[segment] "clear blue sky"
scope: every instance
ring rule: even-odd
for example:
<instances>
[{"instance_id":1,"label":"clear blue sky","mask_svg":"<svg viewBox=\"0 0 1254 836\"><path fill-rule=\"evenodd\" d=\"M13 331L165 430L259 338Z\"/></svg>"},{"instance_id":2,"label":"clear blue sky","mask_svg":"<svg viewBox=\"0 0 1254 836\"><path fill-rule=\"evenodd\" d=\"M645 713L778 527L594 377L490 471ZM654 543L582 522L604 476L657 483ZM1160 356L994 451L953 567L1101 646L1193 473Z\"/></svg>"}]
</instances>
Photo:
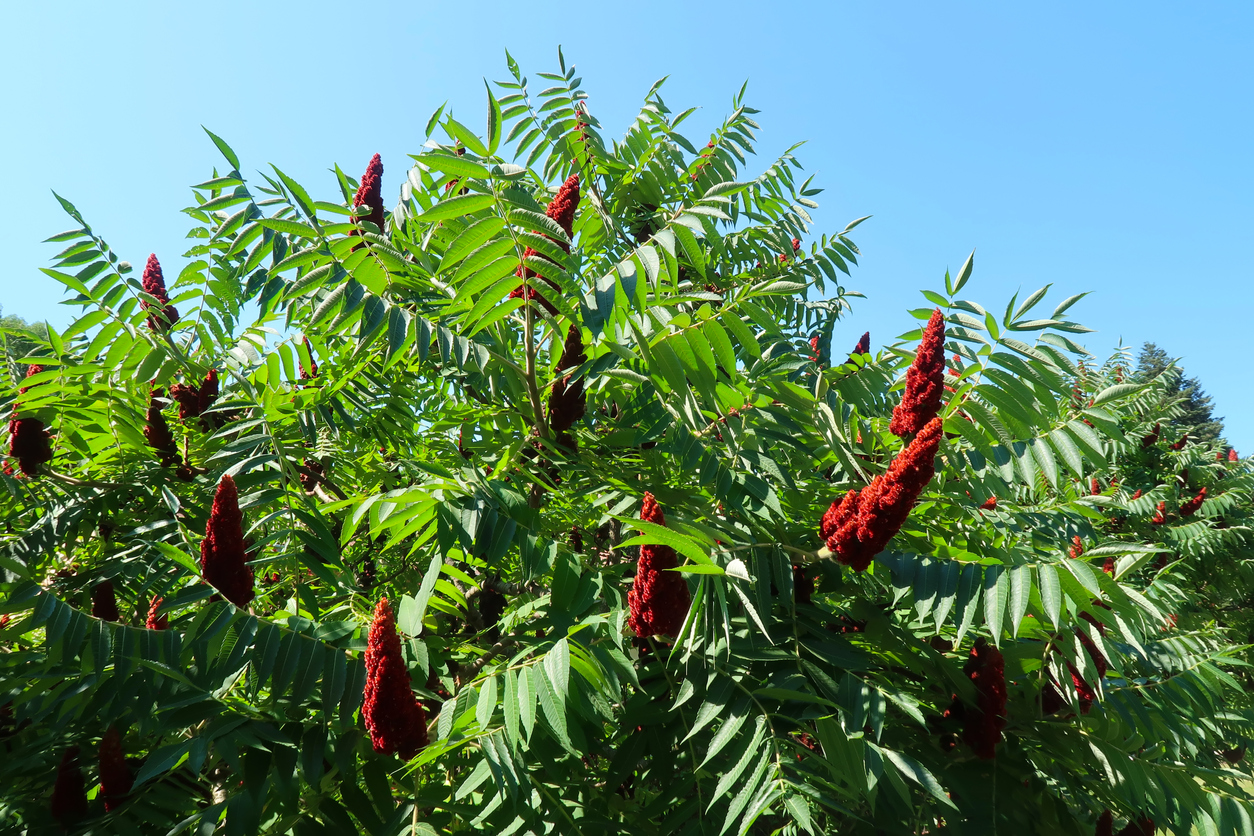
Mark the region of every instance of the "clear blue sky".
<instances>
[{"instance_id":1,"label":"clear blue sky","mask_svg":"<svg viewBox=\"0 0 1254 836\"><path fill-rule=\"evenodd\" d=\"M1241 454L1254 453L1254 373L1248 346L1254 329L1253 238L1254 3L918 3L717 3L242 3L24 3L6 7L0 64L5 86L0 158L6 160L0 238L6 257L0 287L5 312L65 325L58 287L36 271L55 250L39 241L70 226L48 190L72 199L122 256L137 264L156 251L171 276L182 267L190 190L221 160L199 128L202 123L232 143L248 173L275 163L322 198L336 195L331 164L358 175L374 151L384 156L386 193L394 196L429 114L446 98L464 122L482 124L483 78L502 79L507 46L539 87L536 71L554 69L558 43L578 68L607 135L619 134L654 79L670 74L664 93L671 107L703 106L692 130L700 135L726 112L732 94L747 78L750 104L761 110L760 154L769 159L795 140L809 140L797 155L824 188L816 231L835 231L851 218L874 214L855 234L864 256L849 285L868 294L845 329L849 343L869 327L876 346L913 326L904 313L974 248L977 267L968 297L992 306L1052 281L1057 297L1094 290L1071 314L1100 331L1085 342L1102 357L1118 342L1156 341L1203 381Z\"/></svg>"}]
</instances>

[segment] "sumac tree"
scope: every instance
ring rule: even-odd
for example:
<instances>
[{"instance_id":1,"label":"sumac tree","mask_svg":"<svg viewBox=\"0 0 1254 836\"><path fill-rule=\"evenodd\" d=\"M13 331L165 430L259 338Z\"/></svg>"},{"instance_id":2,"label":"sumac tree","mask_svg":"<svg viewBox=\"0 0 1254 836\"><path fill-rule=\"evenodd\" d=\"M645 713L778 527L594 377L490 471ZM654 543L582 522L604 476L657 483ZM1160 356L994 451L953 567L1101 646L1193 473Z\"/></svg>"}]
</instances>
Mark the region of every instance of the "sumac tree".
<instances>
[{"instance_id":1,"label":"sumac tree","mask_svg":"<svg viewBox=\"0 0 1254 836\"><path fill-rule=\"evenodd\" d=\"M150 258L140 280L75 208L49 276L67 287L78 318L5 366L12 451L3 478L0 815L11 832L225 833L1089 833L1117 828L1250 832L1244 624L1223 614L1246 603L1251 466L1199 443L1142 442L1163 416L1163 386L1091 369L1067 300L1040 315L1046 289L987 308L966 298L972 260L926 297L903 337L877 352L851 312L855 222L833 235L812 230L815 189L789 149L754 176L755 112L739 96L706 143L688 140L656 84L621 139L608 141L565 61L537 94L511 58L510 80L490 89L484 133L438 110L411 168L378 157L309 191L275 167L250 178L227 142L210 134L227 165L193 188L191 250Z\"/></svg>"}]
</instances>

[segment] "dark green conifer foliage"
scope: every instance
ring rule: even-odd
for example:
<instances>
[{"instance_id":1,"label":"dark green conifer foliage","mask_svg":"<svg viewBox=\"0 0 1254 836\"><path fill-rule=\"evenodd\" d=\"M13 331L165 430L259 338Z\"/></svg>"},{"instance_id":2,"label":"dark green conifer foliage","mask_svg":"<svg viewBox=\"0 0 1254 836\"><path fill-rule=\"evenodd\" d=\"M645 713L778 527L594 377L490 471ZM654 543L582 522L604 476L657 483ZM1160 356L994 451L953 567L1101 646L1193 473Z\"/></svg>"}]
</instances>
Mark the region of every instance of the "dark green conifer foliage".
<instances>
[{"instance_id":1,"label":"dark green conifer foliage","mask_svg":"<svg viewBox=\"0 0 1254 836\"><path fill-rule=\"evenodd\" d=\"M1167 383L1166 396L1172 399L1180 398L1180 414L1169 421L1172 426L1188 432L1191 439L1203 442L1214 442L1221 438L1224 430L1223 419L1214 415L1212 399L1204 390L1196 377L1185 377L1183 368L1178 363L1174 364L1166 351L1153 342L1145 342L1139 353L1135 377L1145 382L1164 374Z\"/></svg>"}]
</instances>

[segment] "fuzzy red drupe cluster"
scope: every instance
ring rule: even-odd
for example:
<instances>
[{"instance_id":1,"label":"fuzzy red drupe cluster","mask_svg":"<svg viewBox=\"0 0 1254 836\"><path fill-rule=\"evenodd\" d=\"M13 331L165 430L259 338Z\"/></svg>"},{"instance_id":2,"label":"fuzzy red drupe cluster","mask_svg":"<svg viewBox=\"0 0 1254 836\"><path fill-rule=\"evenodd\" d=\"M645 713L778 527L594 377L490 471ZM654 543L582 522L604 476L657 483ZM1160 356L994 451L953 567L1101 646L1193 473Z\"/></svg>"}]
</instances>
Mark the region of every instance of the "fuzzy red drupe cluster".
<instances>
[{"instance_id":1,"label":"fuzzy red drupe cluster","mask_svg":"<svg viewBox=\"0 0 1254 836\"><path fill-rule=\"evenodd\" d=\"M558 224L569 237L573 237L573 224L580 197L580 179L577 173L571 175L559 188L546 210L546 215ZM540 254L528 246L524 251L522 264L516 269L515 274L526 279L544 278L525 266L526 258ZM537 291L529 282L527 288L527 298L539 302L551 315L556 316L558 312L556 307ZM524 286L520 285L510 293L508 298L523 298ZM555 242L566 252L570 251L569 245L563 242ZM551 280L543 279L556 290L560 288Z\"/></svg>"},{"instance_id":2,"label":"fuzzy red drupe cluster","mask_svg":"<svg viewBox=\"0 0 1254 836\"><path fill-rule=\"evenodd\" d=\"M92 590L91 597L93 617L103 620L115 622L120 621L120 615L116 599L114 587L111 581L106 579L96 584Z\"/></svg>"},{"instance_id":3,"label":"fuzzy red drupe cluster","mask_svg":"<svg viewBox=\"0 0 1254 836\"><path fill-rule=\"evenodd\" d=\"M163 414L161 400L165 393L159 388L154 388L151 393L149 405L146 414L146 423L144 429L144 435L147 442L156 452L163 467L177 466L182 463L182 458L178 451L176 440Z\"/></svg>"},{"instance_id":4,"label":"fuzzy red drupe cluster","mask_svg":"<svg viewBox=\"0 0 1254 836\"><path fill-rule=\"evenodd\" d=\"M17 460L21 471L28 476L38 475L40 466L52 460L51 438L42 420L35 417L20 418L14 411L9 422L10 439L9 444L9 455ZM44 366L33 364L27 367L26 379L45 370ZM30 387L20 387L20 393L26 393Z\"/></svg>"},{"instance_id":5,"label":"fuzzy red drupe cluster","mask_svg":"<svg viewBox=\"0 0 1254 836\"><path fill-rule=\"evenodd\" d=\"M88 814L88 806L83 775L79 763L79 746L71 746L65 750L59 766L50 802L50 813L67 830L76 822Z\"/></svg>"},{"instance_id":6,"label":"fuzzy red drupe cluster","mask_svg":"<svg viewBox=\"0 0 1254 836\"><path fill-rule=\"evenodd\" d=\"M100 783L106 811L111 811L121 805L133 787L133 777L126 762L121 743L121 734L111 725L101 739L99 750L99 767Z\"/></svg>"},{"instance_id":7,"label":"fuzzy red drupe cluster","mask_svg":"<svg viewBox=\"0 0 1254 836\"><path fill-rule=\"evenodd\" d=\"M42 421L36 417L23 418L13 417L9 423L10 440L9 455L17 460L21 471L28 476L37 475L41 465L51 461L52 455L51 438Z\"/></svg>"},{"instance_id":8,"label":"fuzzy red drupe cluster","mask_svg":"<svg viewBox=\"0 0 1254 836\"><path fill-rule=\"evenodd\" d=\"M354 196L352 206L357 207L367 206L370 211L364 218L376 225L381 232L384 228L385 222L382 194L382 184L383 166L380 155L375 153L370 161L362 177L357 191Z\"/></svg>"},{"instance_id":9,"label":"fuzzy red drupe cluster","mask_svg":"<svg viewBox=\"0 0 1254 836\"><path fill-rule=\"evenodd\" d=\"M232 476L226 475L221 480L216 491L201 547L201 566L205 580L220 591L224 597L238 607L245 608L254 598L254 573L246 564L247 556L237 489Z\"/></svg>"},{"instance_id":10,"label":"fuzzy red drupe cluster","mask_svg":"<svg viewBox=\"0 0 1254 836\"><path fill-rule=\"evenodd\" d=\"M1073 662L1068 659L1065 663L1072 680L1082 714L1087 714L1097 697L1097 692L1094 686L1082 676L1079 670ZM1096 644L1083 630L1076 628L1075 634L1081 645L1090 657L1098 679L1104 677L1109 668L1109 663ZM1061 709L1065 703L1057 690L1056 683L1051 674L1050 680L1042 691L1042 704L1044 713L1049 714ZM1082 612L1081 617L1093 624L1100 634L1106 629L1097 619L1087 612Z\"/></svg>"},{"instance_id":11,"label":"fuzzy red drupe cluster","mask_svg":"<svg viewBox=\"0 0 1254 836\"><path fill-rule=\"evenodd\" d=\"M977 640L963 669L968 678L974 683L977 693L976 711L966 710L963 732L963 739L981 759L993 759L996 747L1003 739L1002 731L1006 724L1007 693L1004 669L1004 660L999 650L981 638Z\"/></svg>"},{"instance_id":12,"label":"fuzzy red drupe cluster","mask_svg":"<svg viewBox=\"0 0 1254 836\"><path fill-rule=\"evenodd\" d=\"M362 714L375 752L383 754L397 754L407 760L415 756L428 742L425 711L412 692L410 676L402 655L400 640L393 614L387 599L382 597L376 605L364 657L366 672Z\"/></svg>"},{"instance_id":13,"label":"fuzzy red drupe cluster","mask_svg":"<svg viewBox=\"0 0 1254 836\"><path fill-rule=\"evenodd\" d=\"M163 602L163 597L153 597L151 601L150 606L145 623L146 628L152 630L161 630L168 629L169 621L167 615L160 612L160 608Z\"/></svg>"},{"instance_id":14,"label":"fuzzy red drupe cluster","mask_svg":"<svg viewBox=\"0 0 1254 836\"><path fill-rule=\"evenodd\" d=\"M179 406L179 417L182 421L200 416L214 404L219 394L219 377L216 369L211 367L198 387L180 383L173 384L170 388L170 396Z\"/></svg>"},{"instance_id":15,"label":"fuzzy red drupe cluster","mask_svg":"<svg viewBox=\"0 0 1254 836\"><path fill-rule=\"evenodd\" d=\"M556 379L551 389L548 401L548 419L550 427L557 433L564 433L583 417L586 409L586 396L583 378L572 380L572 374L567 374ZM572 324L569 328L562 353L556 367L557 374L576 367L587 361L580 329Z\"/></svg>"},{"instance_id":16,"label":"fuzzy red drupe cluster","mask_svg":"<svg viewBox=\"0 0 1254 836\"><path fill-rule=\"evenodd\" d=\"M1154 836L1156 829L1154 821L1148 817L1142 816L1139 818L1128 823L1116 836Z\"/></svg>"},{"instance_id":17,"label":"fuzzy red drupe cluster","mask_svg":"<svg viewBox=\"0 0 1254 836\"><path fill-rule=\"evenodd\" d=\"M942 434L941 420L934 417L894 460L886 472L878 476L865 489L849 491L843 499L832 503L820 522L820 535L839 562L863 572L903 525L918 498L935 473L935 459Z\"/></svg>"},{"instance_id":18,"label":"fuzzy red drupe cluster","mask_svg":"<svg viewBox=\"0 0 1254 836\"><path fill-rule=\"evenodd\" d=\"M1199 510L1206 498L1208 488L1202 487L1196 495L1182 504L1179 509L1181 517L1186 517L1191 516Z\"/></svg>"},{"instance_id":19,"label":"fuzzy red drupe cluster","mask_svg":"<svg viewBox=\"0 0 1254 836\"><path fill-rule=\"evenodd\" d=\"M171 304L160 264L155 254L150 254L142 276L142 288L145 293L157 300L158 306L146 299L141 299L141 308L150 311L147 321L151 331L162 332L167 330L180 318L177 309Z\"/></svg>"},{"instance_id":20,"label":"fuzzy red drupe cluster","mask_svg":"<svg viewBox=\"0 0 1254 836\"><path fill-rule=\"evenodd\" d=\"M813 578L809 577L804 567L799 565L793 565L793 577L794 599L796 604L810 604L815 590L815 583Z\"/></svg>"},{"instance_id":21,"label":"fuzzy red drupe cluster","mask_svg":"<svg viewBox=\"0 0 1254 836\"><path fill-rule=\"evenodd\" d=\"M24 377L29 378L45 371L45 367L38 364L32 364L28 366ZM23 386L18 388L21 394L25 394L31 387L27 386Z\"/></svg>"},{"instance_id":22,"label":"fuzzy red drupe cluster","mask_svg":"<svg viewBox=\"0 0 1254 836\"><path fill-rule=\"evenodd\" d=\"M1106 676L1106 672L1110 670L1110 664L1090 636L1077 626L1076 631L1076 637L1092 662L1099 679ZM1083 708L1083 712L1088 713L1088 707L1097 696L1097 691L1080 676L1080 670L1072 662L1067 662L1067 668L1071 675L1071 681L1076 687L1076 693L1080 695L1080 703Z\"/></svg>"},{"instance_id":23,"label":"fuzzy red drupe cluster","mask_svg":"<svg viewBox=\"0 0 1254 836\"><path fill-rule=\"evenodd\" d=\"M562 185L546 210L546 215L555 221L566 233L568 237L573 236L573 224L580 198L580 179L578 173L573 173ZM569 245L560 244L565 251L569 252Z\"/></svg>"},{"instance_id":24,"label":"fuzzy red drupe cluster","mask_svg":"<svg viewBox=\"0 0 1254 836\"><path fill-rule=\"evenodd\" d=\"M314 357L314 353L308 337L303 337L303 344L309 356L309 368L306 367L302 356L298 356L299 362L299 378L302 380L310 380L318 377L318 366Z\"/></svg>"},{"instance_id":25,"label":"fuzzy red drupe cluster","mask_svg":"<svg viewBox=\"0 0 1254 836\"><path fill-rule=\"evenodd\" d=\"M862 355L870 353L870 335L868 330L862 336L854 348L851 356L848 362L853 362L852 355Z\"/></svg>"},{"instance_id":26,"label":"fuzzy red drupe cluster","mask_svg":"<svg viewBox=\"0 0 1254 836\"><path fill-rule=\"evenodd\" d=\"M677 637L690 606L690 596L687 584L681 573L669 571L678 565L675 552L671 547L663 545L641 545L636 575L628 597L630 611L629 625L639 638L657 635ZM665 526L665 518L662 510L651 493L645 492L643 499L640 520Z\"/></svg>"},{"instance_id":27,"label":"fuzzy red drupe cluster","mask_svg":"<svg viewBox=\"0 0 1254 836\"><path fill-rule=\"evenodd\" d=\"M895 435L904 436L918 432L939 413L943 391L945 362L943 346L944 340L944 319L939 309L935 309L925 329L913 362L907 372L905 393L894 411L889 430Z\"/></svg>"}]
</instances>

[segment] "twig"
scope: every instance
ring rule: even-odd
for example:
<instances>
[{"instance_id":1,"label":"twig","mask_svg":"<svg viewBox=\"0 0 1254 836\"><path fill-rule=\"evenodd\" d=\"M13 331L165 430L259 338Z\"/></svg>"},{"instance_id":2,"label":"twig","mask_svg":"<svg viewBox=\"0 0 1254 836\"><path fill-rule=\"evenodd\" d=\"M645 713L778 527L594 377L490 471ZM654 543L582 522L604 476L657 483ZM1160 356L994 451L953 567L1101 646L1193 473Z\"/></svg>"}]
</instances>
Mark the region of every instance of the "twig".
<instances>
[{"instance_id":1,"label":"twig","mask_svg":"<svg viewBox=\"0 0 1254 836\"><path fill-rule=\"evenodd\" d=\"M410 836L418 836L418 790L419 786L418 779L418 772L414 772L414 817L410 818L409 827Z\"/></svg>"},{"instance_id":2,"label":"twig","mask_svg":"<svg viewBox=\"0 0 1254 836\"><path fill-rule=\"evenodd\" d=\"M44 472L50 477L66 484L78 487L119 488L125 487L117 483L103 482L91 480L82 480L48 469Z\"/></svg>"},{"instance_id":3,"label":"twig","mask_svg":"<svg viewBox=\"0 0 1254 836\"><path fill-rule=\"evenodd\" d=\"M333 497L323 489L321 485L315 485L312 490L312 494L325 503L331 503L337 500ZM341 499L347 498L340 494Z\"/></svg>"},{"instance_id":4,"label":"twig","mask_svg":"<svg viewBox=\"0 0 1254 836\"><path fill-rule=\"evenodd\" d=\"M799 548L777 543L754 543L750 544L725 548L721 551L730 552L764 547L778 548L802 558L801 563L810 563L834 558L835 554L824 546L816 551L810 551Z\"/></svg>"},{"instance_id":5,"label":"twig","mask_svg":"<svg viewBox=\"0 0 1254 836\"><path fill-rule=\"evenodd\" d=\"M458 672L458 685L473 680L479 671L489 662L505 650L516 646L516 641L507 638L499 641L462 671Z\"/></svg>"}]
</instances>

